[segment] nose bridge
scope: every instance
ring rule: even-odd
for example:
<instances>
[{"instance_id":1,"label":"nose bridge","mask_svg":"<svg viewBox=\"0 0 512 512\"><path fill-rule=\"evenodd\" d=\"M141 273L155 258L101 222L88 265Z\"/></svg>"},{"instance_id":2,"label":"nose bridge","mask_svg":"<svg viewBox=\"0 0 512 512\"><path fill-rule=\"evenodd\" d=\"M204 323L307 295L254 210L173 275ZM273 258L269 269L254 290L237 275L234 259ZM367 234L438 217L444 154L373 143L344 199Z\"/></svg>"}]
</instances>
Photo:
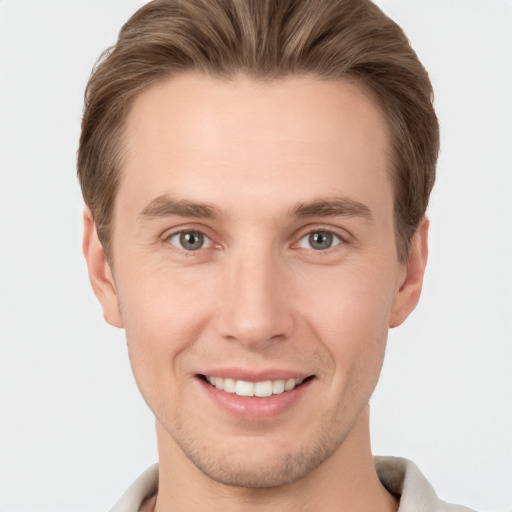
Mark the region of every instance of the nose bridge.
<instances>
[{"instance_id":1,"label":"nose bridge","mask_svg":"<svg viewBox=\"0 0 512 512\"><path fill-rule=\"evenodd\" d=\"M291 312L288 308L286 299L287 281L285 269L270 247L263 248L257 244L250 247L240 247L230 255L227 262L228 270L225 274L226 278L223 288L220 318L220 325L221 335L225 338L237 341L247 346L262 347L267 343L287 338L290 334L293 322Z\"/></svg>"}]
</instances>

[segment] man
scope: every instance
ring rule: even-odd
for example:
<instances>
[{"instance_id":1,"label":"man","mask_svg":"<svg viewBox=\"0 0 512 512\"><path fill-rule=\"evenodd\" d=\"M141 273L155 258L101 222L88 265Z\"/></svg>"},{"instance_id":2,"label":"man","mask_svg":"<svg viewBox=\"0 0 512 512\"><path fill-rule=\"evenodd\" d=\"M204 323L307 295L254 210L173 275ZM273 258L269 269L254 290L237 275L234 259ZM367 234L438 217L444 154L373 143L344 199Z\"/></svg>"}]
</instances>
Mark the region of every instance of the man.
<instances>
[{"instance_id":1,"label":"man","mask_svg":"<svg viewBox=\"0 0 512 512\"><path fill-rule=\"evenodd\" d=\"M468 510L440 502L412 462L371 457L368 403L382 367L388 328L400 325L418 303L427 257L428 222L425 213L434 178L438 147L438 128L428 76L398 26L366 0L157 0L140 9L122 29L117 43L96 68L88 85L77 167L86 204L84 246L91 282L109 324L125 328L130 358L137 383L156 420L159 462L134 484L113 511L254 510L359 510L363 511Z\"/></svg>"}]
</instances>

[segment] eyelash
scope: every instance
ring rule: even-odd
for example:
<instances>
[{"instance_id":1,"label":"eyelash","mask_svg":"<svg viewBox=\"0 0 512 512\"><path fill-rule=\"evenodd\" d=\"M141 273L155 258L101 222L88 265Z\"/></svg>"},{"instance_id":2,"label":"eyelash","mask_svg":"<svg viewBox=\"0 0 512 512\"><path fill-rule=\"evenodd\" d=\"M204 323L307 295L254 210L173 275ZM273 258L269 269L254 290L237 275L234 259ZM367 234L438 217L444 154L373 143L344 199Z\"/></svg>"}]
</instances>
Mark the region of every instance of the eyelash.
<instances>
[{"instance_id":1,"label":"eyelash","mask_svg":"<svg viewBox=\"0 0 512 512\"><path fill-rule=\"evenodd\" d=\"M175 232L170 234L165 237L165 241L174 246L176 249L181 251L187 255L187 256L192 255L204 249L207 249L215 246L215 243L204 233L200 230L191 229L187 230L183 230ZM203 244L196 249L188 250L186 249L180 244L181 240L179 240L183 235L193 235L203 237ZM178 236L179 238L174 244L172 241L173 239L177 238ZM208 244L205 248L204 244Z\"/></svg>"},{"instance_id":2,"label":"eyelash","mask_svg":"<svg viewBox=\"0 0 512 512\"><path fill-rule=\"evenodd\" d=\"M303 235L295 245L299 247L304 249L311 250L318 253L323 253L335 248L339 245L345 243L345 241L340 235L336 233L331 230L325 229L316 229L310 231ZM326 235L331 238L331 242L330 246L322 249L314 249L313 247L305 247L302 244L303 241L308 240L310 246L312 241L311 238L314 235Z\"/></svg>"},{"instance_id":3,"label":"eyelash","mask_svg":"<svg viewBox=\"0 0 512 512\"><path fill-rule=\"evenodd\" d=\"M220 244L216 244L213 240L200 229L182 229L182 230L170 233L163 238L166 244L172 245L174 249L179 251L187 256L197 256L202 253L204 249L212 249L221 248ZM331 229L315 228L303 233L298 240L291 245L292 249L304 249L312 253L319 254L326 254L340 245L344 245L349 243L347 236L343 236L337 232ZM313 235L318 235L320 234L332 237L332 245L324 249L315 249L311 247L306 247L301 243ZM180 244L182 235L194 235L204 237L202 246L192 250L186 249ZM176 239L174 244L171 240Z\"/></svg>"}]
</instances>

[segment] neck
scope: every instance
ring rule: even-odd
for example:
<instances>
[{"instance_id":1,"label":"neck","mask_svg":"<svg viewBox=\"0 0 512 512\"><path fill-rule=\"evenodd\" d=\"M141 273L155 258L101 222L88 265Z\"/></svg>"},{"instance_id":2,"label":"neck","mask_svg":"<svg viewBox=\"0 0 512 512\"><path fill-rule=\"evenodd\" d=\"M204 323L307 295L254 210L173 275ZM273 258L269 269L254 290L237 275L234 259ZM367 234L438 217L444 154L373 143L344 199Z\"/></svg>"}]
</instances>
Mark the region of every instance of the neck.
<instances>
[{"instance_id":1,"label":"neck","mask_svg":"<svg viewBox=\"0 0 512 512\"><path fill-rule=\"evenodd\" d=\"M376 473L370 449L369 428L369 412L367 406L361 414L349 434L333 455L305 477L288 485L274 488L246 488L229 486L213 481L196 468L186 457L166 431L157 423L158 448L160 461L159 474L159 491L154 503L154 512L161 512L171 510L179 512L192 510L234 512L242 511L246 512L261 511L270 512L288 510L303 512L342 510L350 510L354 512L397 512L398 502L381 484Z\"/></svg>"}]
</instances>

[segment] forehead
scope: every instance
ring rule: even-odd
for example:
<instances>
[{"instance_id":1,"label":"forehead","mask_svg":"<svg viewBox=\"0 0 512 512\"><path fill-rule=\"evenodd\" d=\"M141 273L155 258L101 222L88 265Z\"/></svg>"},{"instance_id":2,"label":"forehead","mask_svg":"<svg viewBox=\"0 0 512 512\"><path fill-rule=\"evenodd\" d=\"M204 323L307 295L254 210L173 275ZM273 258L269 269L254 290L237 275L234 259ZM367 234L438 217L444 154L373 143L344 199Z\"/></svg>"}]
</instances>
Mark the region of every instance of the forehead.
<instances>
[{"instance_id":1,"label":"forehead","mask_svg":"<svg viewBox=\"0 0 512 512\"><path fill-rule=\"evenodd\" d=\"M119 196L120 201L148 200L163 194L179 194L188 198L220 202L227 208L273 194L278 195L283 208L294 202L327 195L359 195L359 199L372 200L369 195L391 195L388 167L388 130L381 110L371 97L359 84L346 80L323 80L311 76L294 77L264 82L241 76L228 81L197 74L183 74L156 84L137 96L128 117L124 137L124 159Z\"/></svg>"}]
</instances>

